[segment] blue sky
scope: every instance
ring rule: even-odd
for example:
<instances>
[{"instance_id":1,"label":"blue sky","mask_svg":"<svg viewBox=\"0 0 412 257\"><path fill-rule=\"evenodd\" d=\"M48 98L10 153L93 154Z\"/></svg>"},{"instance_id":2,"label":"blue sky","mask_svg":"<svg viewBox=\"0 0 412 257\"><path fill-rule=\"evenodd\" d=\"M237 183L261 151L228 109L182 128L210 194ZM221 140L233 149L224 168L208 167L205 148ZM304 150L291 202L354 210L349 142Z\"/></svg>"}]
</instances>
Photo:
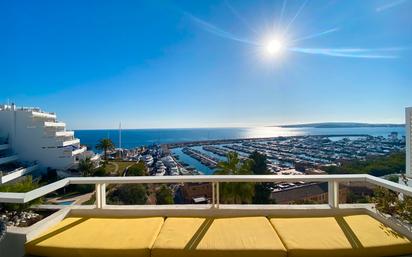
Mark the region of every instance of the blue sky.
<instances>
[{"instance_id":1,"label":"blue sky","mask_svg":"<svg viewBox=\"0 0 412 257\"><path fill-rule=\"evenodd\" d=\"M47 111L53 111L73 129L88 128L116 128L120 120L125 128L194 127L230 127L330 121L387 122L404 122L404 107L412 105L412 0L312 1L298 0L244 1L49 1L0 1L0 102L14 101L20 106L38 106ZM281 51L273 56L267 53L267 45L273 38L282 44Z\"/></svg>"}]
</instances>

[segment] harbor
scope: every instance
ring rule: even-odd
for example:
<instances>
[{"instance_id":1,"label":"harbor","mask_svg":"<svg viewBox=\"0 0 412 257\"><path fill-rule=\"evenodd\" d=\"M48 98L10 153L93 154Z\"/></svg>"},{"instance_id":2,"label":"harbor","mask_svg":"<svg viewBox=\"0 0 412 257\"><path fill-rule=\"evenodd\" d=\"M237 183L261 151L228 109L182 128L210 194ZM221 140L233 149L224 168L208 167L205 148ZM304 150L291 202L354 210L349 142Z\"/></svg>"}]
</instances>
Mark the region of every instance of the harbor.
<instances>
[{"instance_id":1,"label":"harbor","mask_svg":"<svg viewBox=\"0 0 412 257\"><path fill-rule=\"evenodd\" d=\"M122 149L122 158L129 161L138 160L143 160L148 168L151 175L161 176L166 175L213 174L219 162L224 161L229 152L236 152L241 160L247 159L252 153L257 152L266 156L269 173L278 174L292 173L307 168L319 170L327 166L338 166L342 163L353 160L364 160L371 156L384 156L392 153L405 151L405 136L394 131L384 136L376 136L361 134L323 135L294 136L286 137L254 138L197 141L163 144L156 144L143 147L128 149Z\"/></svg>"},{"instance_id":2,"label":"harbor","mask_svg":"<svg viewBox=\"0 0 412 257\"><path fill-rule=\"evenodd\" d=\"M225 157L229 151L236 151L241 159L245 159L251 154L256 151L267 156L269 169L271 173L278 174L288 170L303 167L321 168L323 166L338 165L342 162L353 160L364 160L369 156L382 156L395 152L404 151L404 137L394 133L384 137L375 137L367 135L352 135L348 136L340 135L336 138L329 136L308 136L265 138L261 139L225 140L201 142L189 142L174 144L168 144L167 146L178 160L178 162L190 158L193 167L205 174L211 174L219 161L226 158ZM179 152L174 152L174 149L183 149ZM215 157L217 156L221 157L221 159Z\"/></svg>"}]
</instances>

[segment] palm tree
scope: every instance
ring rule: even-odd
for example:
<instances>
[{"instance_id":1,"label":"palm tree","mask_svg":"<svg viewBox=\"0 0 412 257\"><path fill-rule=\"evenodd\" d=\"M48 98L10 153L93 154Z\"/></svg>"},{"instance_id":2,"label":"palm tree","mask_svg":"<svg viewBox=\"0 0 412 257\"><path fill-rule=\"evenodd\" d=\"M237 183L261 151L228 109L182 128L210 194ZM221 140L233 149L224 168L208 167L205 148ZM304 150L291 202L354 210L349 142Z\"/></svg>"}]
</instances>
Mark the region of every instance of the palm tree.
<instances>
[{"instance_id":1,"label":"palm tree","mask_svg":"<svg viewBox=\"0 0 412 257\"><path fill-rule=\"evenodd\" d=\"M104 158L106 162L107 160L107 153L109 150L113 150L115 148L113 143L112 140L107 138L108 139L100 139L98 144L96 145L96 149L105 151L104 152Z\"/></svg>"},{"instance_id":2,"label":"palm tree","mask_svg":"<svg viewBox=\"0 0 412 257\"><path fill-rule=\"evenodd\" d=\"M254 195L254 183L220 183L221 185L220 189L223 203L233 203L238 204L247 203L251 203ZM229 152L227 155L227 161L222 161L217 164L217 169L215 172L216 175L251 175L252 173L251 168L254 162L248 159L241 162L236 152Z\"/></svg>"},{"instance_id":3,"label":"palm tree","mask_svg":"<svg viewBox=\"0 0 412 257\"><path fill-rule=\"evenodd\" d=\"M78 169L81 174L86 177L88 176L92 176L94 172L94 167L93 163L90 158L91 157L86 157L85 159L81 159L79 162L79 164Z\"/></svg>"}]
</instances>

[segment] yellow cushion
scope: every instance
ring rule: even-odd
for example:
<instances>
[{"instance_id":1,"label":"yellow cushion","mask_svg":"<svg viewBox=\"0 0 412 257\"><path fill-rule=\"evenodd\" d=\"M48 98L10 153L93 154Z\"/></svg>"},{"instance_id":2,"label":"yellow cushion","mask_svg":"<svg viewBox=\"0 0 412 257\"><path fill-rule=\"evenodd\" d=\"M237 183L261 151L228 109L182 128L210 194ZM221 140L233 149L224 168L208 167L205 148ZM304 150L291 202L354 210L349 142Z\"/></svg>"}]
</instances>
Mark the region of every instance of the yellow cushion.
<instances>
[{"instance_id":1,"label":"yellow cushion","mask_svg":"<svg viewBox=\"0 0 412 257\"><path fill-rule=\"evenodd\" d=\"M391 229L368 215L350 215L348 216L325 217L289 218L271 218L270 221L278 233L288 252L288 256L293 257L303 256L310 257L334 256L336 257L343 256L347 257L352 256L391 256L408 254L412 254L412 245L411 241Z\"/></svg>"},{"instance_id":2,"label":"yellow cushion","mask_svg":"<svg viewBox=\"0 0 412 257\"><path fill-rule=\"evenodd\" d=\"M222 257L260 257L271 256L269 257L286 256L286 251L282 243L266 217L247 217L245 218L167 218L156 240L152 249L152 257L184 257L188 256L203 257L213 257L217 256Z\"/></svg>"},{"instance_id":3,"label":"yellow cushion","mask_svg":"<svg viewBox=\"0 0 412 257\"><path fill-rule=\"evenodd\" d=\"M146 257L150 257L150 249L164 221L163 217L145 218L85 218L69 217L50 229L45 233L39 237L27 243L25 247L27 254L49 257L74 257L79 256L86 257L99 256L97 257L109 256L124 257L122 256Z\"/></svg>"}]
</instances>

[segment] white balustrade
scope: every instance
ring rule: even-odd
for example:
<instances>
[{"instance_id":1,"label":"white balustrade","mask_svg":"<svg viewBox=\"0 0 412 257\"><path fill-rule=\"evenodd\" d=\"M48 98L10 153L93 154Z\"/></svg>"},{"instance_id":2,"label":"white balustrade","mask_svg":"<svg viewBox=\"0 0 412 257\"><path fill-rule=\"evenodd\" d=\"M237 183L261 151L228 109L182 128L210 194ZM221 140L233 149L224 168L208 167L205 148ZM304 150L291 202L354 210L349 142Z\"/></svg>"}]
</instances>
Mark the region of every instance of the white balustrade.
<instances>
[{"instance_id":1,"label":"white balustrade","mask_svg":"<svg viewBox=\"0 0 412 257\"><path fill-rule=\"evenodd\" d=\"M36 189L26 193L20 193L0 192L0 203L25 203L45 195L70 184L95 184L96 188L96 207L103 210L106 206L106 187L110 184L159 184L164 183L168 184L175 183L198 183L203 182L212 183L212 202L211 207L218 209L220 205L220 182L228 183L233 182L295 182L299 181L310 182L328 182L328 203L331 208L339 208L339 183L356 181L359 182L366 182L389 189L408 196L412 196L412 188L383 179L369 175L363 174L355 175L211 175L189 176L151 176L129 177L70 177Z\"/></svg>"}]
</instances>

